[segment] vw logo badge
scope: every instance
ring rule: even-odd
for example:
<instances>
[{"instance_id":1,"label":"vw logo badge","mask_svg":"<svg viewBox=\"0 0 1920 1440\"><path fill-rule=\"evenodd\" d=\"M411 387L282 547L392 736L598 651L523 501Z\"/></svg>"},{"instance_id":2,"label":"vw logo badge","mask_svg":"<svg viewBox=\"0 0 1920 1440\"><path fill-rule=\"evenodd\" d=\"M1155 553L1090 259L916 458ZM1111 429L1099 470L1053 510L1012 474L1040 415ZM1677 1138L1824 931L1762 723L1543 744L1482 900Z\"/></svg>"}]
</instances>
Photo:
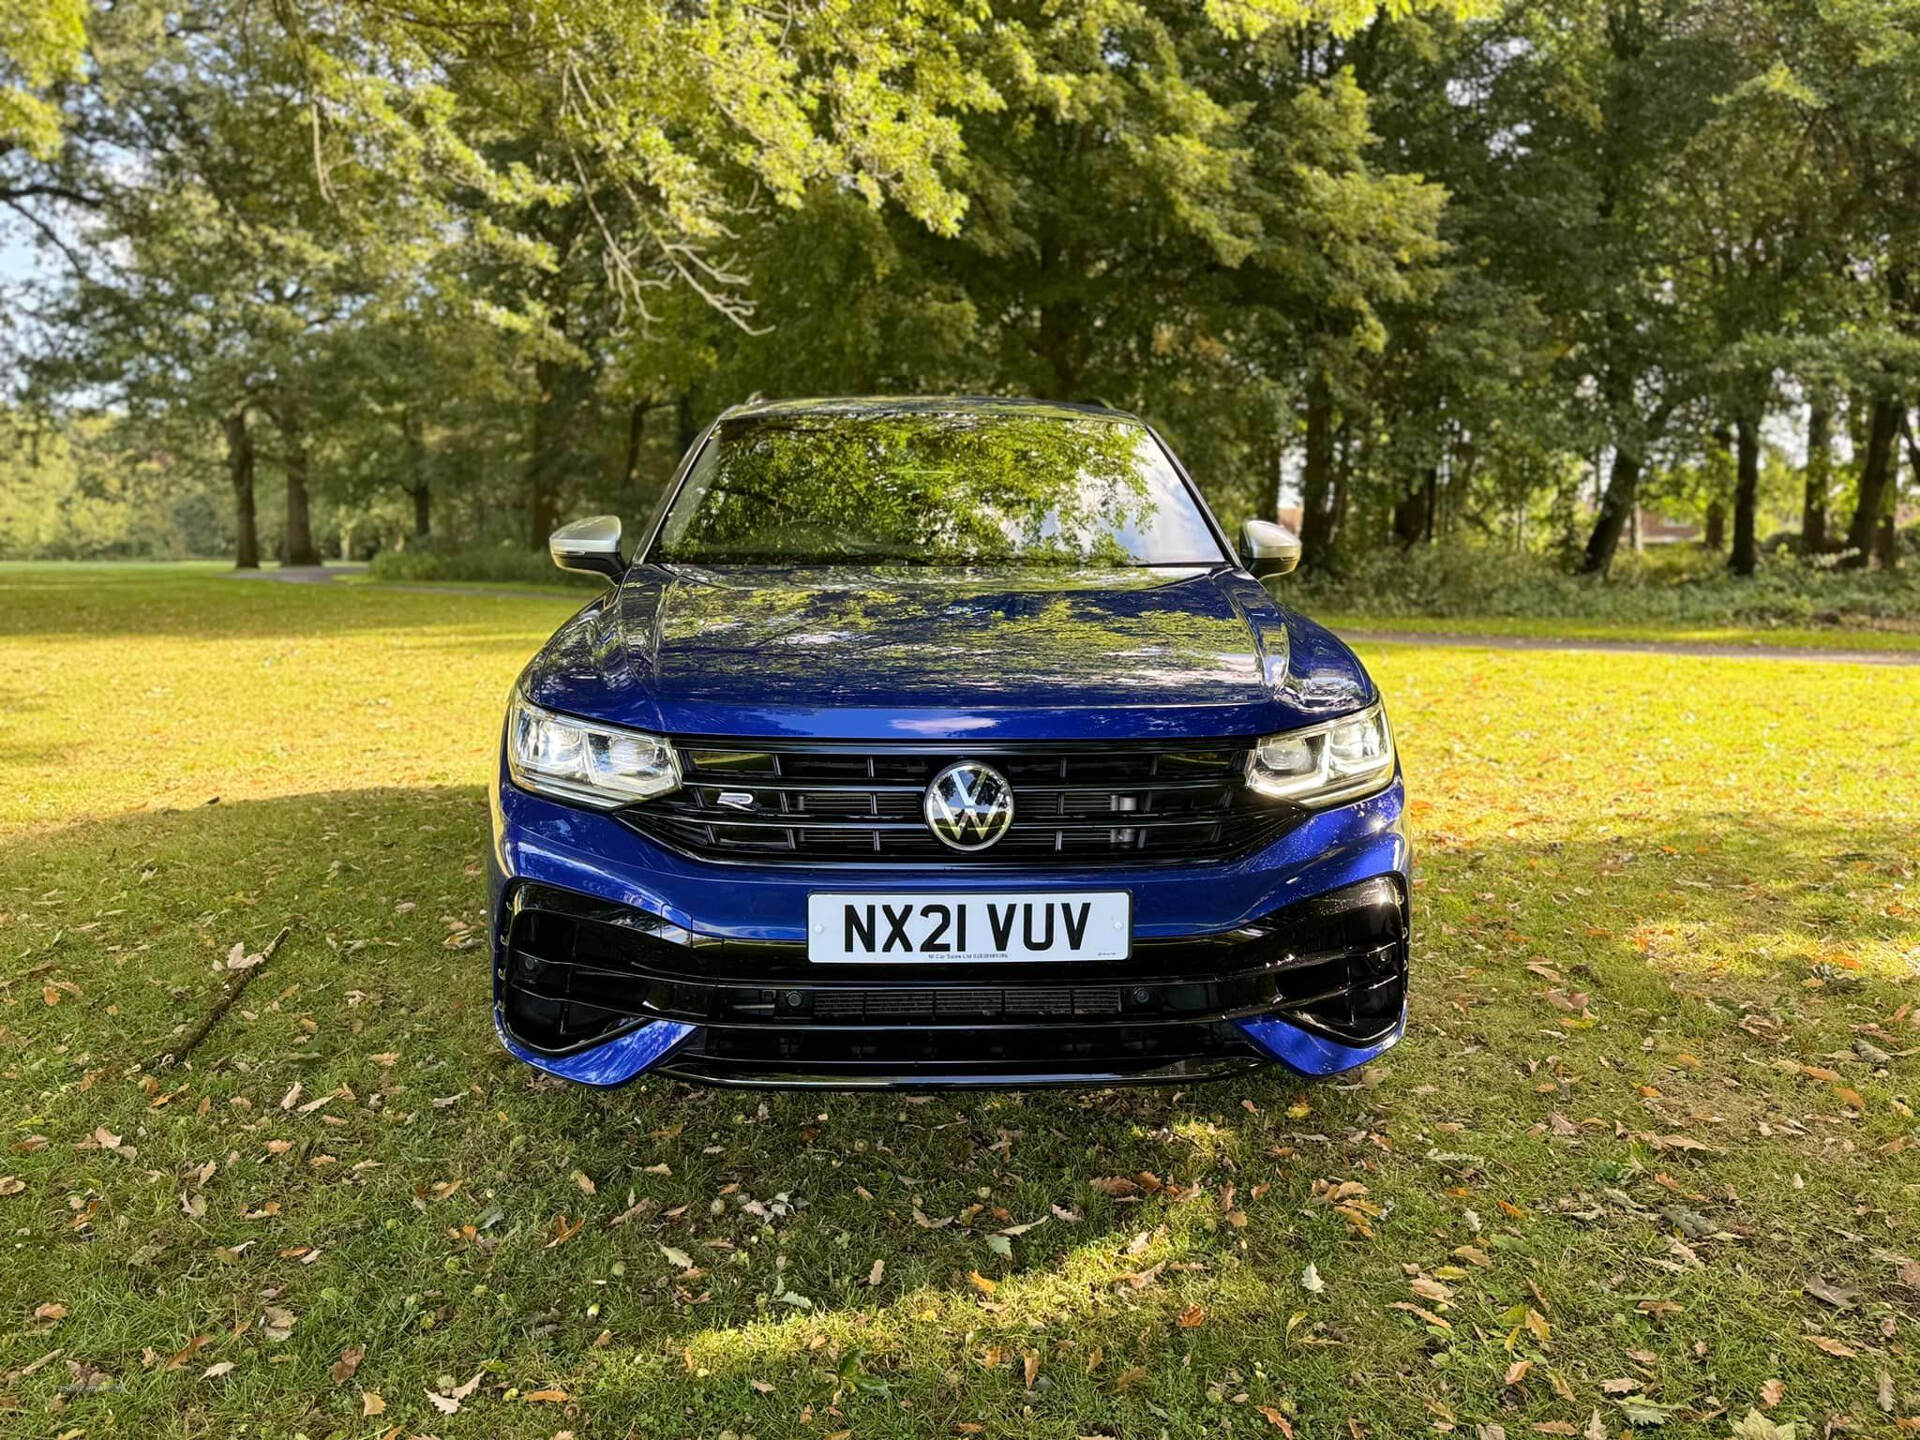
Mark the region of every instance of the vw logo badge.
<instances>
[{"instance_id":1,"label":"vw logo badge","mask_svg":"<svg viewBox=\"0 0 1920 1440\"><path fill-rule=\"evenodd\" d=\"M962 761L943 768L927 786L922 809L931 832L947 846L962 851L980 851L992 846L1008 831L1014 816L1013 792L1007 779L992 767L976 761Z\"/></svg>"}]
</instances>

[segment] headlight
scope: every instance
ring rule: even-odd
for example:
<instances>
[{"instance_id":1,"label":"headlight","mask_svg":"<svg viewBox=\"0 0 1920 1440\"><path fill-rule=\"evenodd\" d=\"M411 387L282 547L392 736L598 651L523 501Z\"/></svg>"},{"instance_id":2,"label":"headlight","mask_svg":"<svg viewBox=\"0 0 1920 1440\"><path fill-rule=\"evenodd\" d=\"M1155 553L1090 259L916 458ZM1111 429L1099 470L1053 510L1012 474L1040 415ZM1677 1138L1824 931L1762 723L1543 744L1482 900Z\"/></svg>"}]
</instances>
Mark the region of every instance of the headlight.
<instances>
[{"instance_id":1,"label":"headlight","mask_svg":"<svg viewBox=\"0 0 1920 1440\"><path fill-rule=\"evenodd\" d=\"M507 728L507 754L511 778L523 789L600 808L611 808L676 790L680 783L677 759L665 738L629 729L598 724L552 713L527 701L516 693L510 705Z\"/></svg>"},{"instance_id":2,"label":"headlight","mask_svg":"<svg viewBox=\"0 0 1920 1440\"><path fill-rule=\"evenodd\" d=\"M1387 786L1395 768L1395 751L1383 706L1377 703L1365 711L1338 720L1261 738L1248 760L1247 783L1257 793L1307 806L1321 806L1357 799Z\"/></svg>"}]
</instances>

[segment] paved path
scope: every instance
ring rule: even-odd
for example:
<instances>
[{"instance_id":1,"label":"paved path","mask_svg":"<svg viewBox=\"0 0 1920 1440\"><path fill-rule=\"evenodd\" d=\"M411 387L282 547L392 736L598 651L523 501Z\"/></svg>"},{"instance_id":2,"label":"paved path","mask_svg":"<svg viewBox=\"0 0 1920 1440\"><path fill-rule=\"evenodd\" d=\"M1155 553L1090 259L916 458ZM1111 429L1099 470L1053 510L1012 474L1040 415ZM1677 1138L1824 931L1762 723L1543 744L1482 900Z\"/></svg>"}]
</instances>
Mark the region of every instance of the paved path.
<instances>
[{"instance_id":1,"label":"paved path","mask_svg":"<svg viewBox=\"0 0 1920 1440\"><path fill-rule=\"evenodd\" d=\"M1388 643L1488 649L1646 654L1892 666L1920 666L1920 650L1855 651L1809 647L1629 639L1573 638L1342 628L1338 633L1350 643Z\"/></svg>"},{"instance_id":2,"label":"paved path","mask_svg":"<svg viewBox=\"0 0 1920 1440\"><path fill-rule=\"evenodd\" d=\"M298 584L325 584L337 577L364 573L368 567L361 563L337 563L320 566L277 566L252 570L232 570L225 573L231 578L245 580L259 580Z\"/></svg>"}]
</instances>

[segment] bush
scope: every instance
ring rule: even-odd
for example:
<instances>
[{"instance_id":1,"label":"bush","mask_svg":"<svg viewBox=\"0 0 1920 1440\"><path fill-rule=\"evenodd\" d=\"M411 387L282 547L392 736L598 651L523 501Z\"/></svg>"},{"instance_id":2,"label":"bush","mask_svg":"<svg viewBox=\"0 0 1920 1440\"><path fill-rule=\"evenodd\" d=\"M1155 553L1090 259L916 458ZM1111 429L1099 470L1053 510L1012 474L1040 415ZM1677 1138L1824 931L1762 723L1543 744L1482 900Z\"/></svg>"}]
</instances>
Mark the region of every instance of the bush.
<instances>
[{"instance_id":1,"label":"bush","mask_svg":"<svg viewBox=\"0 0 1920 1440\"><path fill-rule=\"evenodd\" d=\"M1804 560L1785 553L1764 556L1758 574L1747 580L1727 575L1723 556L1691 548L1669 547L1642 556L1622 555L1608 579L1567 574L1543 558L1482 548L1418 546L1408 552L1391 549L1356 558L1339 575L1303 575L1296 597L1303 608L1378 618L1502 618L1712 626L1920 629L1920 579L1911 567L1891 573L1839 570L1828 556Z\"/></svg>"},{"instance_id":2,"label":"bush","mask_svg":"<svg viewBox=\"0 0 1920 1440\"><path fill-rule=\"evenodd\" d=\"M381 552L370 562L369 575L381 581L514 584L587 588L605 583L597 578L556 569L547 553L504 544L439 550L430 546Z\"/></svg>"}]
</instances>

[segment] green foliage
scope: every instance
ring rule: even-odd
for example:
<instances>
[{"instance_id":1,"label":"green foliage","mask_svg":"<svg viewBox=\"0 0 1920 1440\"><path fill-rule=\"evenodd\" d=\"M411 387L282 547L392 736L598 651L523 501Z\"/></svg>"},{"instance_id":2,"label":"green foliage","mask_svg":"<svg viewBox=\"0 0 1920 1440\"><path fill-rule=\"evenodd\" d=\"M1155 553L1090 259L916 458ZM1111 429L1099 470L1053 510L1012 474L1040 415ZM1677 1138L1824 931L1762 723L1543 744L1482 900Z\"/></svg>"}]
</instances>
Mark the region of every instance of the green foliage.
<instances>
[{"instance_id":1,"label":"green foliage","mask_svg":"<svg viewBox=\"0 0 1920 1440\"><path fill-rule=\"evenodd\" d=\"M1570 574L1546 558L1479 547L1420 547L1404 554L1388 548L1367 555L1339 576L1302 576L1299 588L1283 592L1283 598L1308 610L1385 619L1459 620L1528 619L1587 621L1604 625L1766 629L1788 627L1886 628L1920 635L1920 578L1911 567L1888 575L1836 570L1831 563L1810 562L1783 552L1765 558L1753 580L1731 579L1719 554L1670 546L1642 557L1622 557L1609 579Z\"/></svg>"},{"instance_id":2,"label":"green foliage","mask_svg":"<svg viewBox=\"0 0 1920 1440\"><path fill-rule=\"evenodd\" d=\"M1200 8L1106 0L843 0L807 11L563 0L532 10L494 0L319 5L133 0L90 16L85 73L41 68L33 92L60 106L61 144L0 139L0 201L47 246L50 270L7 296L20 398L42 409L108 413L144 452L224 453L226 476L197 469L192 487L225 487L243 554L249 501L268 524L267 552L541 543L570 514L646 514L703 424L751 395L965 392L1106 401L1143 415L1170 439L1228 526L1299 498L1310 573L1390 545L1487 539L1605 572L1636 503L1729 520L1736 547L1823 519L1827 546L1867 547L1910 489L1920 372L1920 71L1915 0L1474 3L1470 0L1216 0ZM1796 433L1811 401L1843 438L1801 474ZM50 53L40 17L67 13L43 3L0 37L0 53Z\"/></svg>"},{"instance_id":3,"label":"green foliage","mask_svg":"<svg viewBox=\"0 0 1920 1440\"><path fill-rule=\"evenodd\" d=\"M963 417L905 414L869 418L853 425L808 412L744 418L722 424L691 471L662 528L663 552L674 560L750 562L783 560L969 563L1016 559L1066 564L1190 559L1178 521L1198 529L1200 516L1188 505L1170 517L1180 494L1178 478L1146 431L1133 423L1090 416L1043 415L1015 410ZM1200 543L1214 549L1202 528Z\"/></svg>"},{"instance_id":4,"label":"green foliage","mask_svg":"<svg viewBox=\"0 0 1920 1440\"><path fill-rule=\"evenodd\" d=\"M56 150L62 125L58 104L48 93L61 83L78 78L82 69L86 40L87 0L12 0L0 14L0 145L18 145L36 156L46 157Z\"/></svg>"},{"instance_id":5,"label":"green foliage","mask_svg":"<svg viewBox=\"0 0 1920 1440\"><path fill-rule=\"evenodd\" d=\"M133 558L164 559L220 555L231 545L231 518L225 496L208 482L216 458L187 448L167 448L131 427L94 419L49 428L18 410L0 409L0 560Z\"/></svg>"}]
</instances>

